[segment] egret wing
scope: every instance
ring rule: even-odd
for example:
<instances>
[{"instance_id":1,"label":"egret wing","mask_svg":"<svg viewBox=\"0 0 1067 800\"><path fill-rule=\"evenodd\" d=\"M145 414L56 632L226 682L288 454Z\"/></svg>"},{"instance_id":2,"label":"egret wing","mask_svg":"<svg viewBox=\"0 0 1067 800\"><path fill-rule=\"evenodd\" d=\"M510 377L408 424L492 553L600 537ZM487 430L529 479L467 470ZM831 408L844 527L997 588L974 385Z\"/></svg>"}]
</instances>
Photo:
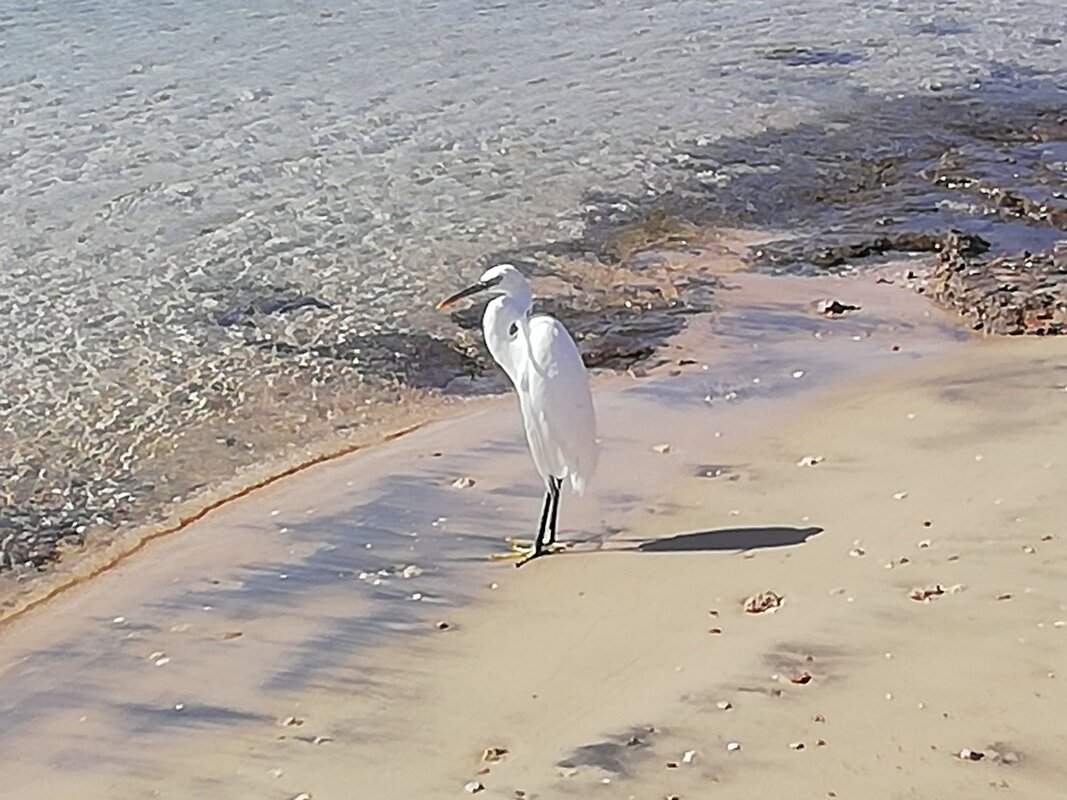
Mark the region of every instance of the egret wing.
<instances>
[{"instance_id":1,"label":"egret wing","mask_svg":"<svg viewBox=\"0 0 1067 800\"><path fill-rule=\"evenodd\" d=\"M529 351L519 390L520 402L528 440L535 464L542 475L568 479L575 491L582 493L595 468L598 454L595 416L587 373L579 350L564 325L552 317L539 315L528 320Z\"/></svg>"}]
</instances>

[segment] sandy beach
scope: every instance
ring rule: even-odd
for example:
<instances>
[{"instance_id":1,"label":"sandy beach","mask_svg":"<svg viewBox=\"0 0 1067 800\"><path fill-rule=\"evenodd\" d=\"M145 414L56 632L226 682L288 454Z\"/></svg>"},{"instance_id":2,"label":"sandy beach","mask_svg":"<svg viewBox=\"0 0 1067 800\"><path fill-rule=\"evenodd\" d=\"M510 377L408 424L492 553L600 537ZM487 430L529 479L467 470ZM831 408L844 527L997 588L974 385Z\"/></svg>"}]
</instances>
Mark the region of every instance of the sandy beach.
<instances>
[{"instance_id":1,"label":"sandy beach","mask_svg":"<svg viewBox=\"0 0 1067 800\"><path fill-rule=\"evenodd\" d=\"M1067 656L1066 533L1067 343L1061 339L983 339L964 333L956 321L902 286L861 278L795 278L734 274L717 315L696 317L647 376L607 378L594 387L605 452L591 497L564 497L561 535L573 548L520 569L486 558L534 524L540 496L511 397L491 400L387 443L317 466L238 500L0 627L0 689L5 796L25 798L456 798L941 797L1061 798L1067 790L1063 726ZM820 316L815 304L830 297L862 307L839 320Z\"/></svg>"}]
</instances>

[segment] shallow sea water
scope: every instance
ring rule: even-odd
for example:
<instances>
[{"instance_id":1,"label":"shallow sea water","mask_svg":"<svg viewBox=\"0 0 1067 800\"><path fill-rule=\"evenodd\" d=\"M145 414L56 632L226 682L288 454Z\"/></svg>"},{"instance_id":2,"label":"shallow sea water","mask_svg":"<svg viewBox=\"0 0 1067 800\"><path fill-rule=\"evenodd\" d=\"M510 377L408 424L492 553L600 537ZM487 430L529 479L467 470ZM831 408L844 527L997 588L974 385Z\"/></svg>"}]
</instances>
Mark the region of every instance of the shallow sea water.
<instances>
[{"instance_id":1,"label":"shallow sea water","mask_svg":"<svg viewBox=\"0 0 1067 800\"><path fill-rule=\"evenodd\" d=\"M210 487L239 469L298 455L306 445L380 423L385 409L455 385L455 376L484 370L484 360L470 359L455 319L433 313L431 304L497 258L514 257L571 300L578 329L594 340L613 324L653 339L678 327L634 322L645 297L609 278L586 282L581 266L611 255L603 233L627 224L696 175L713 193L686 200L716 206L716 224L803 224L805 171L790 164L718 156L757 142L771 151L792 132L841 126L850 109L901 108L871 123L906 128L914 98L989 97L1009 116L1013 101L1054 103L1064 86L1067 25L1057 2L808 2L360 3L13 3L0 12L0 349L8 367L0 378L0 568L31 568L50 559L56 541L146 518L164 504ZM1039 168L1062 170L1063 154L1050 149ZM914 118L920 133L940 122L936 112ZM708 304L706 293L660 305Z\"/></svg>"}]
</instances>

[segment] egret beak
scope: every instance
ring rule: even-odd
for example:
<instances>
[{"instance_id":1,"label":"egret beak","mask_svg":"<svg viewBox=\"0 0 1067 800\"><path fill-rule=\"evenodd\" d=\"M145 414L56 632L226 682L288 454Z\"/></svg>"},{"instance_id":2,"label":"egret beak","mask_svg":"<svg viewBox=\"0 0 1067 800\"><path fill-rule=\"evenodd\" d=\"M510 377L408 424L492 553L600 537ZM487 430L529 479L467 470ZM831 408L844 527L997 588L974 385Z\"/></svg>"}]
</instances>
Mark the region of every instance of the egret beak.
<instances>
[{"instance_id":1,"label":"egret beak","mask_svg":"<svg viewBox=\"0 0 1067 800\"><path fill-rule=\"evenodd\" d=\"M462 290L439 302L436 306L436 310L441 310L451 305L460 300L490 288L493 284L485 282L479 282Z\"/></svg>"}]
</instances>

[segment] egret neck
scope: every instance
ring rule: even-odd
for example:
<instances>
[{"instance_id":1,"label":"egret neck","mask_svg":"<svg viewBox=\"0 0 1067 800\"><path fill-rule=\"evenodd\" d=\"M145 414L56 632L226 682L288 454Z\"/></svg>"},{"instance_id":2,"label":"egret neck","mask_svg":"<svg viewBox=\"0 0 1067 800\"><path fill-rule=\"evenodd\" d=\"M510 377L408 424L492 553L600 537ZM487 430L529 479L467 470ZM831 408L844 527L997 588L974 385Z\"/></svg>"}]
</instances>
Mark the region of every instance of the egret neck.
<instances>
[{"instance_id":1,"label":"egret neck","mask_svg":"<svg viewBox=\"0 0 1067 800\"><path fill-rule=\"evenodd\" d=\"M532 299L528 290L523 294L520 290L496 297L487 305L483 319L483 332L488 349L493 357L504 370L516 388L520 388L522 381L522 366L529 358L528 331L528 316L531 309Z\"/></svg>"}]
</instances>

